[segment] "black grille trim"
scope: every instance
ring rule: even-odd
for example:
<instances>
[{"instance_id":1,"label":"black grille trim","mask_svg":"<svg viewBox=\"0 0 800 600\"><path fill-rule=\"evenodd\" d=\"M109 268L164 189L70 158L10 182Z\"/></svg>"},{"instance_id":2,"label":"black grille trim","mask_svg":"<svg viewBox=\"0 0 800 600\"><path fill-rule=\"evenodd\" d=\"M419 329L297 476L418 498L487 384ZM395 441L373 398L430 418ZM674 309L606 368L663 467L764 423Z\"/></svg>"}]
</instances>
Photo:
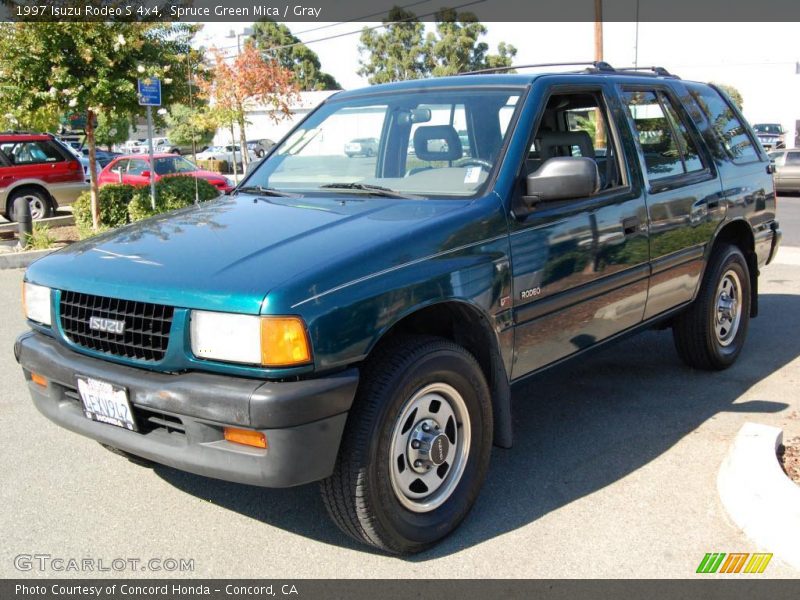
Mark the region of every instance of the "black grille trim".
<instances>
[{"instance_id":1,"label":"black grille trim","mask_svg":"<svg viewBox=\"0 0 800 600\"><path fill-rule=\"evenodd\" d=\"M82 347L114 356L150 362L162 361L167 351L174 312L174 307L157 304L118 299L67 291L62 291L60 301L60 320L63 331L68 340ZM125 330L123 334L97 331L89 328L89 320L92 316L123 321L125 322Z\"/></svg>"}]
</instances>

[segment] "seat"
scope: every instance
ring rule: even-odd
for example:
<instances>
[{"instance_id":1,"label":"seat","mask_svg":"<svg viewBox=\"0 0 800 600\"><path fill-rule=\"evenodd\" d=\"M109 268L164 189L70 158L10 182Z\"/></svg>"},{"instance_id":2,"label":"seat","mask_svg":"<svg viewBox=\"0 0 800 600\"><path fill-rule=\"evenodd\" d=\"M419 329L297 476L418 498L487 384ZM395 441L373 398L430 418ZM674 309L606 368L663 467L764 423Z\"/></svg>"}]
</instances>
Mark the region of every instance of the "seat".
<instances>
[{"instance_id":1,"label":"seat","mask_svg":"<svg viewBox=\"0 0 800 600\"><path fill-rule=\"evenodd\" d=\"M585 131L561 132L551 132L541 131L539 138L539 147L542 161L553 157L562 156L572 156L572 148L577 146L580 152L580 156L595 159L595 154L592 140L589 134Z\"/></svg>"}]
</instances>

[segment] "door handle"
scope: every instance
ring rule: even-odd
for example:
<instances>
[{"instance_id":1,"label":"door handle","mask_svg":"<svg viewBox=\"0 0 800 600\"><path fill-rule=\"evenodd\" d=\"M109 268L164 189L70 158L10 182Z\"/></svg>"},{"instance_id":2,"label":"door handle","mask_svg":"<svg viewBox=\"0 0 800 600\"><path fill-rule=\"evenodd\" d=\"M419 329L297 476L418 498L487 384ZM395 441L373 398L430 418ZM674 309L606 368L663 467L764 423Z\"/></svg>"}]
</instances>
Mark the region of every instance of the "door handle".
<instances>
[{"instance_id":1,"label":"door handle","mask_svg":"<svg viewBox=\"0 0 800 600\"><path fill-rule=\"evenodd\" d=\"M624 235L633 235L638 231L639 227L640 221L638 217L630 217L623 220L622 223L623 231Z\"/></svg>"}]
</instances>

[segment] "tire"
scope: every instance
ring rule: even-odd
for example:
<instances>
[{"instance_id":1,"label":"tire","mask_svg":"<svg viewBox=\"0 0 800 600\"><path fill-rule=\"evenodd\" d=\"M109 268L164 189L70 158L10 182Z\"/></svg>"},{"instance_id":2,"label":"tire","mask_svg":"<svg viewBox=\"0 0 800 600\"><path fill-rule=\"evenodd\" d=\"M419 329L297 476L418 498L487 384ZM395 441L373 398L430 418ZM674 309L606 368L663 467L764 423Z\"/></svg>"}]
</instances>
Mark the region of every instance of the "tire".
<instances>
[{"instance_id":1,"label":"tire","mask_svg":"<svg viewBox=\"0 0 800 600\"><path fill-rule=\"evenodd\" d=\"M427 549L451 533L466 516L476 499L488 469L491 450L493 421L489 389L477 361L463 348L442 338L416 336L401 338L380 350L365 366L357 395L349 416L333 474L321 483L322 496L331 517L341 530L356 540L393 554L415 553Z\"/></svg>"},{"instance_id":2,"label":"tire","mask_svg":"<svg viewBox=\"0 0 800 600\"><path fill-rule=\"evenodd\" d=\"M23 197L27 198L31 211L31 216L34 221L51 217L54 213L52 202L46 193L42 191L34 189L23 189L15 192L9 197L7 213L9 220L16 221L14 213L14 203L18 197Z\"/></svg>"},{"instance_id":3,"label":"tire","mask_svg":"<svg viewBox=\"0 0 800 600\"><path fill-rule=\"evenodd\" d=\"M724 370L735 362L743 347L749 326L751 299L751 288L749 268L746 259L738 247L726 244L715 250L708 264L707 271L696 299L673 323L673 333L675 346L681 359L690 367L706 370Z\"/></svg>"}]
</instances>

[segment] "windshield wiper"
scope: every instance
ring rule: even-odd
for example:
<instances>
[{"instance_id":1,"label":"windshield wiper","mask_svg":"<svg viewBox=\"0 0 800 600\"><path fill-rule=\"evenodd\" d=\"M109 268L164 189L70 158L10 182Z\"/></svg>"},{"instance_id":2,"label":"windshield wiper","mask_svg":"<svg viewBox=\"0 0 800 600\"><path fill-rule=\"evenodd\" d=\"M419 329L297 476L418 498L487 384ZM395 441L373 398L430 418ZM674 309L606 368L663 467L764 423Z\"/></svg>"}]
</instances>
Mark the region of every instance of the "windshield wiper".
<instances>
[{"instance_id":1,"label":"windshield wiper","mask_svg":"<svg viewBox=\"0 0 800 600\"><path fill-rule=\"evenodd\" d=\"M274 188L255 185L241 187L236 189L237 194L241 192L251 194L256 194L264 196L285 197L298 197L298 195L281 191Z\"/></svg>"},{"instance_id":2,"label":"windshield wiper","mask_svg":"<svg viewBox=\"0 0 800 600\"><path fill-rule=\"evenodd\" d=\"M353 190L368 192L373 195L391 198L406 199L414 199L419 197L414 195L404 194L393 189L377 185L367 184L355 182L349 183L333 183L320 186L321 189L330 189Z\"/></svg>"}]
</instances>

